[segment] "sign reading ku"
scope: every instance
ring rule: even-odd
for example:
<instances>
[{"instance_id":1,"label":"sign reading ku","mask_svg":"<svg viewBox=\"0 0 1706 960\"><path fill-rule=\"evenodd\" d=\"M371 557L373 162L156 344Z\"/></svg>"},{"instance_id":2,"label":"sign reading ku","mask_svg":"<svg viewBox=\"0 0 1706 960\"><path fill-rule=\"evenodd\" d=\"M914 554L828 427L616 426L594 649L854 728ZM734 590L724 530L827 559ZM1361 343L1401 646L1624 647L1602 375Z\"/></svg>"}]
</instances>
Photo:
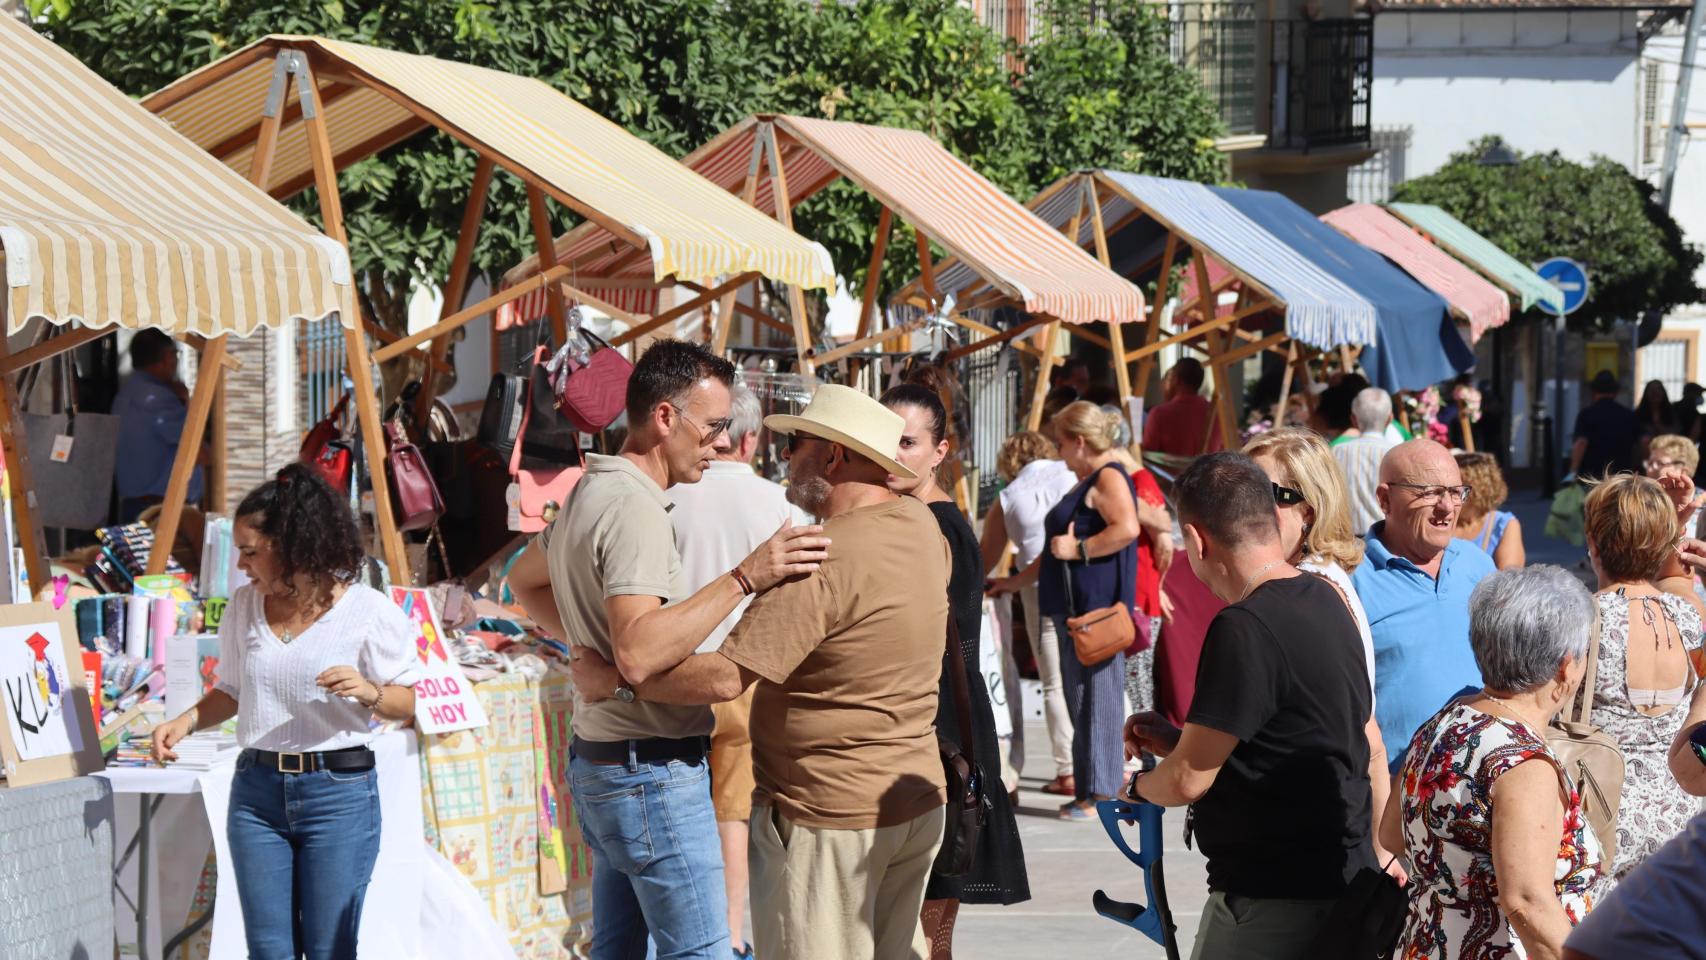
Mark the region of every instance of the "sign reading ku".
<instances>
[{"instance_id":1,"label":"sign reading ku","mask_svg":"<svg viewBox=\"0 0 1706 960\"><path fill-rule=\"evenodd\" d=\"M1535 305L1545 313L1555 316L1565 316L1580 308L1589 295L1590 286L1587 268L1579 262L1567 257L1554 257L1537 265L1534 269L1542 278L1559 288L1563 295L1563 310L1556 310L1543 301Z\"/></svg>"}]
</instances>

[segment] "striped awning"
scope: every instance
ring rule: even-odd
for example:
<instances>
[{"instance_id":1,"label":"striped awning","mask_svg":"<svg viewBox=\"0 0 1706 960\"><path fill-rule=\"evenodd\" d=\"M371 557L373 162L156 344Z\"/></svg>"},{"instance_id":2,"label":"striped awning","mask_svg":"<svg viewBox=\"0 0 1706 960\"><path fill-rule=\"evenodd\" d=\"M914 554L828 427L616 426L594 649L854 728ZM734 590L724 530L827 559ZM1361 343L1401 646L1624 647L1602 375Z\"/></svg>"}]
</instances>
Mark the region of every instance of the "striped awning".
<instances>
[{"instance_id":1,"label":"striped awning","mask_svg":"<svg viewBox=\"0 0 1706 960\"><path fill-rule=\"evenodd\" d=\"M1468 322L1473 340L1478 340L1488 329L1503 325L1510 318L1510 300L1507 294L1424 238L1405 223L1376 205L1359 202L1324 215L1319 218L1359 243L1386 256L1418 281L1443 297L1457 315Z\"/></svg>"},{"instance_id":2,"label":"striped awning","mask_svg":"<svg viewBox=\"0 0 1706 960\"><path fill-rule=\"evenodd\" d=\"M1561 311L1563 304L1563 293L1534 271L1437 206L1406 203L1390 203L1387 209L1420 231L1440 247L1481 272L1494 282L1517 296L1523 311L1542 301Z\"/></svg>"},{"instance_id":3,"label":"striped awning","mask_svg":"<svg viewBox=\"0 0 1706 960\"><path fill-rule=\"evenodd\" d=\"M791 116L762 115L748 118L683 159L684 164L734 195L740 192L755 161L755 144L765 123L774 124L789 199L795 205L844 175L969 266L962 286L978 283L994 286L1028 312L1075 323L1109 320L1128 323L1143 317L1143 299L1136 287L1102 266L923 132ZM557 244L557 259L598 255L610 238L590 223L566 234ZM774 211L774 179L768 166L753 195L758 210ZM529 319L543 312L543 300L522 298L513 316ZM535 258L510 271L503 282L513 286L538 270ZM605 274L621 266L613 257L604 256L585 265L590 274ZM962 288L943 285L942 294L958 294Z\"/></svg>"},{"instance_id":4,"label":"striped awning","mask_svg":"<svg viewBox=\"0 0 1706 960\"><path fill-rule=\"evenodd\" d=\"M719 189L659 150L543 82L477 66L317 37L272 35L185 77L147 98L143 103L228 165L247 171L280 54L305 56L322 99L335 166L341 169L427 128L438 128L493 159L499 167L538 184L545 192L600 226L610 256L637 263L644 276L660 281L671 276L694 281L753 271L783 282L814 288L833 287L835 273L827 252ZM313 184L306 125L294 100L284 107L268 189L277 197L290 196Z\"/></svg>"},{"instance_id":5,"label":"striped awning","mask_svg":"<svg viewBox=\"0 0 1706 960\"><path fill-rule=\"evenodd\" d=\"M159 329L174 334L246 335L258 327L340 314L345 323L354 323L353 290L346 251L200 149L66 53L11 16L0 16L0 85L11 92L0 98L0 252L4 253L8 333L39 317L51 323Z\"/></svg>"}]
</instances>

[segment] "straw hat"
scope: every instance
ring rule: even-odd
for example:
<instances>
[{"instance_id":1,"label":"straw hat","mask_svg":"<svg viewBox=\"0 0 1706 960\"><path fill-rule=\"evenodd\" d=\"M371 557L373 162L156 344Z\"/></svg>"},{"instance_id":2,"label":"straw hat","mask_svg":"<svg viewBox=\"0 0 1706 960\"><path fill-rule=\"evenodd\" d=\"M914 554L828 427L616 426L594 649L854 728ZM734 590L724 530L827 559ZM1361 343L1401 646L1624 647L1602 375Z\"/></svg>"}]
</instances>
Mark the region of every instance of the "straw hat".
<instances>
[{"instance_id":1,"label":"straw hat","mask_svg":"<svg viewBox=\"0 0 1706 960\"><path fill-rule=\"evenodd\" d=\"M765 425L775 433L788 436L800 433L841 444L879 464L893 476L904 479L916 479L916 473L894 460L906 424L903 418L858 390L838 385L826 384L818 387L805 409L798 415L771 415L764 420Z\"/></svg>"}]
</instances>

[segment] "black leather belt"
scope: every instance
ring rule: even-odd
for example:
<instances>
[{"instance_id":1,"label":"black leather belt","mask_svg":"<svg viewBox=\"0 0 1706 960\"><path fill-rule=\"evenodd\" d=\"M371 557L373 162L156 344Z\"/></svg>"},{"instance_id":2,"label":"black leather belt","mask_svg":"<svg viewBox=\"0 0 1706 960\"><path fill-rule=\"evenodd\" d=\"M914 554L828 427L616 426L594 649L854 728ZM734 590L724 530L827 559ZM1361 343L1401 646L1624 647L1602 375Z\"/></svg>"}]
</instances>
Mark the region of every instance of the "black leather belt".
<instances>
[{"instance_id":1,"label":"black leather belt","mask_svg":"<svg viewBox=\"0 0 1706 960\"><path fill-rule=\"evenodd\" d=\"M309 773L323 770L337 772L363 772L375 768L375 755L369 747L352 747L333 751L302 753L283 753L254 749L248 749L244 751L255 763L282 773L291 774Z\"/></svg>"},{"instance_id":2,"label":"black leather belt","mask_svg":"<svg viewBox=\"0 0 1706 960\"><path fill-rule=\"evenodd\" d=\"M658 763L676 760L691 763L702 762L709 751L709 738L704 736L685 738L650 738L616 741L588 741L577 736L572 739L571 748L573 755L595 763L627 764L631 755L637 763Z\"/></svg>"}]
</instances>

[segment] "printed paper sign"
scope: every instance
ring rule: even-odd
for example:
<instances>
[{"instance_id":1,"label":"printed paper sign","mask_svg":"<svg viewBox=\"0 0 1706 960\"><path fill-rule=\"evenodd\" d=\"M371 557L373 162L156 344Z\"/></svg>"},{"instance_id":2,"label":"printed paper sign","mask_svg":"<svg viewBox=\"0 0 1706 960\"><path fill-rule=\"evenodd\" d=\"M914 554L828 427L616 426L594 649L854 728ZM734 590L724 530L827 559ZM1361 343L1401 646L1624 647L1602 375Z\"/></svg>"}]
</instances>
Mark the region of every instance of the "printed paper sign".
<instances>
[{"instance_id":1,"label":"printed paper sign","mask_svg":"<svg viewBox=\"0 0 1706 960\"><path fill-rule=\"evenodd\" d=\"M425 733L441 733L484 726L488 721L472 687L456 662L451 659L436 612L426 589L392 586L391 597L413 624L416 632L416 651L422 665L423 677L415 686L417 726Z\"/></svg>"},{"instance_id":2,"label":"printed paper sign","mask_svg":"<svg viewBox=\"0 0 1706 960\"><path fill-rule=\"evenodd\" d=\"M53 441L50 453L50 460L59 463L65 463L69 462L75 438L65 435L56 435Z\"/></svg>"},{"instance_id":3,"label":"printed paper sign","mask_svg":"<svg viewBox=\"0 0 1706 960\"><path fill-rule=\"evenodd\" d=\"M4 685L5 705L11 738L19 758L26 761L73 753L71 725L77 722L66 709L71 682L58 623L45 623L0 628L0 682Z\"/></svg>"}]
</instances>

